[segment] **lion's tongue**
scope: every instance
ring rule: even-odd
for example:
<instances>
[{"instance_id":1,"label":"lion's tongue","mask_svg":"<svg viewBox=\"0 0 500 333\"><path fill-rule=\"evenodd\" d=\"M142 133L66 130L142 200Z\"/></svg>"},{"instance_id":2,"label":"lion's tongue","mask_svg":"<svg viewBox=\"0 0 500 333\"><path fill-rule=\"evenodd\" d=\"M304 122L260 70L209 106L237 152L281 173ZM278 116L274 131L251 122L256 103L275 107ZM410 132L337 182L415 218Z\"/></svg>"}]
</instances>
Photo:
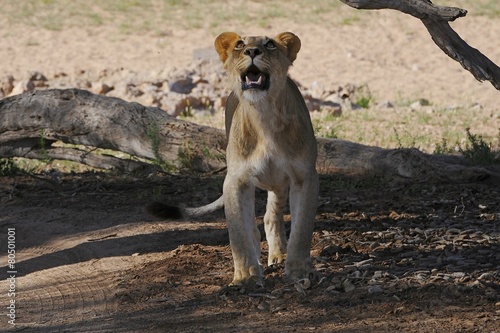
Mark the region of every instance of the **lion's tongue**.
<instances>
[{"instance_id":1,"label":"lion's tongue","mask_svg":"<svg viewBox=\"0 0 500 333\"><path fill-rule=\"evenodd\" d=\"M247 73L246 78L246 84L250 86L253 85L261 86L262 85L265 78L263 74L261 73L257 74L251 73Z\"/></svg>"}]
</instances>

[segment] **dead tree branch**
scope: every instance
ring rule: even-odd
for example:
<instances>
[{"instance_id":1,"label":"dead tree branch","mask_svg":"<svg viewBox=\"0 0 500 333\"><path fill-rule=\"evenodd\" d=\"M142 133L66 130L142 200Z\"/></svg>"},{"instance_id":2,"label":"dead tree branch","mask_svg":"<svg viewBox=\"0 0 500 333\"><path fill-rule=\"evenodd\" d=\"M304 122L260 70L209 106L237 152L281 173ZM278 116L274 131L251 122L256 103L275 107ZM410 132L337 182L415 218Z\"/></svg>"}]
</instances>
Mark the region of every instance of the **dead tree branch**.
<instances>
[{"instance_id":1,"label":"dead tree branch","mask_svg":"<svg viewBox=\"0 0 500 333\"><path fill-rule=\"evenodd\" d=\"M488 81L498 90L500 90L500 68L488 58L478 50L468 45L450 26L448 22L453 21L458 18L466 16L467 12L466 10L454 7L435 6L430 0L339 0L349 6L358 9L390 9L397 10L415 17L421 20L429 32L433 40L440 49L451 58L458 62L479 81Z\"/></svg>"}]
</instances>

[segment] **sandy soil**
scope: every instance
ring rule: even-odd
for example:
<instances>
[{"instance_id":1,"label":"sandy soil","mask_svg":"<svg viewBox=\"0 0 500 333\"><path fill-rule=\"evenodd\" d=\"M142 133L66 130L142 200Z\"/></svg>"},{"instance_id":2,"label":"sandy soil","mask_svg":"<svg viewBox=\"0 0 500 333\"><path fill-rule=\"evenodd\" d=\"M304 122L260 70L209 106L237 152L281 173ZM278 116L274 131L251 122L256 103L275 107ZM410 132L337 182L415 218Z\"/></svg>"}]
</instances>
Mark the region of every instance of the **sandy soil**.
<instances>
[{"instance_id":1,"label":"sandy soil","mask_svg":"<svg viewBox=\"0 0 500 333\"><path fill-rule=\"evenodd\" d=\"M367 83L378 101L389 100L426 98L433 103L445 106L467 106L476 102L495 111L498 93L489 83L480 83L457 63L446 56L433 42L420 22L400 13L388 11L363 13L361 23L351 25L340 25L333 28L324 28L316 24L306 26L279 19L272 27L264 28L257 26L244 32L236 26L223 27L242 34L273 35L290 29L302 39L302 48L291 72L292 77L302 84L309 86L314 83L328 87L336 87L349 83L359 85ZM155 73L188 66L193 60L193 54L200 49L211 49L216 36L206 29L190 30L173 29L165 36L119 34L115 28L105 26L98 29L80 29L72 28L62 31L54 31L18 26L2 37L0 75L10 74L20 78L33 69L49 76L62 72L70 75L80 71L126 68L136 72ZM480 50L496 63L500 63L500 49L495 41L500 33L500 24L495 20L473 16L451 23L457 32L472 46Z\"/></svg>"},{"instance_id":2,"label":"sandy soil","mask_svg":"<svg viewBox=\"0 0 500 333\"><path fill-rule=\"evenodd\" d=\"M111 174L90 173L74 175L43 175L38 178L23 176L0 179L0 240L2 308L0 331L53 332L265 332L276 330L283 332L499 332L499 302L500 268L498 222L500 209L498 185L485 182L473 184L391 184L338 177L322 177L321 204L318 211L313 250L316 266L325 278L309 288L282 282L282 268L266 271L266 288L249 294L236 292L223 288L231 281L232 265L227 233L222 213L198 222L168 223L154 220L144 213L143 206L156 195L194 204L206 203L220 194L222 175L180 177L158 176L149 177L115 176ZM336 87L348 83L358 84L367 83L378 100L426 98L439 105L467 106L476 103L497 113L498 92L488 83L480 83L437 48L419 22L399 13L385 11L368 13L360 25L343 25L330 30L317 25L298 25L280 21L266 29L259 27L242 33L269 34L291 29L302 38L303 47L291 73L296 80L306 85L317 84ZM210 48L215 35L206 30L172 30L168 36L124 35L106 27L95 29L39 30L21 26L3 33L0 51L0 75L21 77L32 69L52 76L62 72L71 75L80 71L123 68L152 74L189 65L196 50ZM480 17L467 17L452 25L472 45L500 64L500 49L496 42L500 33L500 22ZM16 262L15 297L4 297L8 288L6 260L8 228L15 228ZM9 300L16 300L16 326L9 325L5 310ZM260 224L264 205L263 193L258 192L257 216ZM61 177L59 182L48 182L55 176ZM237 26L225 29L239 31Z\"/></svg>"}]
</instances>

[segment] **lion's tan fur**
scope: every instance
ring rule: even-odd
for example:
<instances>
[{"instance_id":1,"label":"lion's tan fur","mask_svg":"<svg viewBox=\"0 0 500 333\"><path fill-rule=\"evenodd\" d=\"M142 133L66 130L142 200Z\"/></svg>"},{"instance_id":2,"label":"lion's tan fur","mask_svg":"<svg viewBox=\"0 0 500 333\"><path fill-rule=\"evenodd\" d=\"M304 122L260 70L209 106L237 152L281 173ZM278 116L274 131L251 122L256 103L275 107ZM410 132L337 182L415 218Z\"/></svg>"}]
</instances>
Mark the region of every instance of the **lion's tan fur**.
<instances>
[{"instance_id":1,"label":"lion's tan fur","mask_svg":"<svg viewBox=\"0 0 500 333\"><path fill-rule=\"evenodd\" d=\"M310 257L310 249L318 196L318 176L315 168L317 153L317 146L307 108L298 88L287 75L288 69L296 58L301 45L299 38L292 33L284 32L273 38L263 36L243 37L231 32L220 34L215 41L215 47L227 72L232 92L226 104L226 131L228 138L228 145L226 150L227 174L224 182L223 195L215 201L202 207L177 207L158 202L148 205L148 211L153 215L167 219L175 219L199 216L224 207L234 262L234 278L232 283L237 285L263 281L260 257L260 233L255 222L255 186L267 190L268 196L264 226L269 247L268 260L269 265L285 262L285 275L291 279L299 279L315 274ZM283 214L289 196L292 221L290 236L287 242Z\"/></svg>"},{"instance_id":2,"label":"lion's tan fur","mask_svg":"<svg viewBox=\"0 0 500 333\"><path fill-rule=\"evenodd\" d=\"M300 48L300 39L290 32L282 33L273 38L263 37L243 37L231 32L220 34L214 44L228 74L230 86L238 101L234 110L230 112L228 135L227 160L228 171L224 185L224 203L235 267L234 285L244 283L254 278L261 279L262 275L260 264L260 236L254 221L254 188L259 187L269 191L267 210L264 220L269 246L268 264L280 263L287 256L285 272L290 278L302 278L313 272L309 254L317 200L318 179L315 167L317 149L308 110L301 95L293 81L287 75L288 69L295 59ZM242 89L242 76L253 65L267 74L270 81L268 89ZM292 232L287 246L282 216L288 193L290 188L290 203L292 214ZM248 49L256 50L259 56L251 57Z\"/></svg>"}]
</instances>

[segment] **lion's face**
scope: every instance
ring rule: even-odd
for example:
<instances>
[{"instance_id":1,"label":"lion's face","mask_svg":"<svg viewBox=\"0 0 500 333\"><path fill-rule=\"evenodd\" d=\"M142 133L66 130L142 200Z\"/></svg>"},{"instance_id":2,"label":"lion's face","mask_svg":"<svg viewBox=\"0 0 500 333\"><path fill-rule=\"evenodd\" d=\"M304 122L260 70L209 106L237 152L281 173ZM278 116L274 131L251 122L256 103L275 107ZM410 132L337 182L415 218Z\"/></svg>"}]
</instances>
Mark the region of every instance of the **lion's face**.
<instances>
[{"instance_id":1,"label":"lion's face","mask_svg":"<svg viewBox=\"0 0 500 333\"><path fill-rule=\"evenodd\" d=\"M240 97L254 102L262 99L267 96L271 96L285 90L288 69L296 57L301 45L300 40L297 36L289 32L282 33L273 38L262 36L241 37L235 33L227 32L218 36L215 42L215 47L220 57L229 76L232 90L236 92Z\"/></svg>"}]
</instances>

